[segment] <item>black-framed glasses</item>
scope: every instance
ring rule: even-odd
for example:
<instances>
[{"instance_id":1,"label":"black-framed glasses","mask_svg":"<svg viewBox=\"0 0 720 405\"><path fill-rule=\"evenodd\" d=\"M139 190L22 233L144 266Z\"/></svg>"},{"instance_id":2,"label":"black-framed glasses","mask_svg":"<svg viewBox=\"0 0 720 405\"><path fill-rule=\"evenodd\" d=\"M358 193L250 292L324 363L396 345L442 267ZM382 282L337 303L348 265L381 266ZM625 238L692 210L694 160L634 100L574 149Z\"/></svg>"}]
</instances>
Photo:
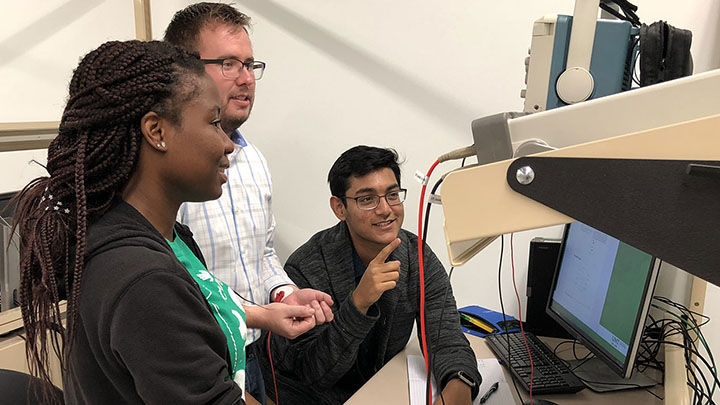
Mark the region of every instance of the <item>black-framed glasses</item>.
<instances>
[{"instance_id":1,"label":"black-framed glasses","mask_svg":"<svg viewBox=\"0 0 720 405\"><path fill-rule=\"evenodd\" d=\"M220 65L223 76L228 79L234 80L241 76L244 68L246 68L253 76L256 81L262 78L267 63L259 61L243 62L235 58L226 58L224 59L200 59L205 64L215 64Z\"/></svg>"},{"instance_id":2,"label":"black-framed glasses","mask_svg":"<svg viewBox=\"0 0 720 405\"><path fill-rule=\"evenodd\" d=\"M406 189L399 189L387 193L384 195L367 195L356 197L351 197L345 196L344 199L354 199L359 209L364 210L372 210L378 207L381 198L385 198L386 202L391 206L402 204L405 200L407 191Z\"/></svg>"}]
</instances>

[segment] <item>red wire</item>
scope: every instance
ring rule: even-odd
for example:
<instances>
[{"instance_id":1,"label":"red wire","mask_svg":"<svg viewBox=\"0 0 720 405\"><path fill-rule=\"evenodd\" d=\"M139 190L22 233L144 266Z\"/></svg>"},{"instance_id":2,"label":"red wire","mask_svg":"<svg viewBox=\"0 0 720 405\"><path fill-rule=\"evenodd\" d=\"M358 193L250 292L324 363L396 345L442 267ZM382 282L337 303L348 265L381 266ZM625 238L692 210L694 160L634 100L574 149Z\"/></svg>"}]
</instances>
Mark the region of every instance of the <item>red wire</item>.
<instances>
[{"instance_id":1,"label":"red wire","mask_svg":"<svg viewBox=\"0 0 720 405\"><path fill-rule=\"evenodd\" d=\"M420 323L422 350L425 358L426 376L430 376L429 359L429 354L427 348L425 313L425 284L423 258L423 243L422 236L423 226L422 216L424 201L424 197L427 186L427 182L435 168L440 163L437 159L428 171L422 186L420 197L420 202L418 214L418 243L420 290ZM428 389L428 403L432 403L432 384Z\"/></svg>"},{"instance_id":2,"label":"red wire","mask_svg":"<svg viewBox=\"0 0 720 405\"><path fill-rule=\"evenodd\" d=\"M268 332L267 347L269 360L270 362L273 379L273 383L275 392L275 405L279 405L279 395L277 387L276 379L272 357L270 348L271 336L271 332ZM284 294L282 291L278 294Z\"/></svg>"},{"instance_id":3,"label":"red wire","mask_svg":"<svg viewBox=\"0 0 720 405\"><path fill-rule=\"evenodd\" d=\"M522 323L522 312L521 303L516 284L515 279L514 255L513 246L513 239L514 233L511 233L510 237L511 259L512 275L514 291L517 299L518 305L518 316L522 335L529 358L531 368L531 372L529 388L530 404L532 404L533 388L534 367L532 357Z\"/></svg>"}]
</instances>

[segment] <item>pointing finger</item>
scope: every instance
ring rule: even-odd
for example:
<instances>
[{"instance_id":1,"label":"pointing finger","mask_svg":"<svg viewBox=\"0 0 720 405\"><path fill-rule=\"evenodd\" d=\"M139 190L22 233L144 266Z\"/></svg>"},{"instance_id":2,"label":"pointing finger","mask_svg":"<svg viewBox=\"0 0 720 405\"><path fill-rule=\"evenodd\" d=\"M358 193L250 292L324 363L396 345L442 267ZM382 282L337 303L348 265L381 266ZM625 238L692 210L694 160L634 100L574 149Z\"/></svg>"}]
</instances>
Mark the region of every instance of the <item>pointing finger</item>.
<instances>
[{"instance_id":1,"label":"pointing finger","mask_svg":"<svg viewBox=\"0 0 720 405\"><path fill-rule=\"evenodd\" d=\"M399 238L395 238L395 239L383 248L378 254L370 263L384 263L392 252L400 245L401 241Z\"/></svg>"}]
</instances>

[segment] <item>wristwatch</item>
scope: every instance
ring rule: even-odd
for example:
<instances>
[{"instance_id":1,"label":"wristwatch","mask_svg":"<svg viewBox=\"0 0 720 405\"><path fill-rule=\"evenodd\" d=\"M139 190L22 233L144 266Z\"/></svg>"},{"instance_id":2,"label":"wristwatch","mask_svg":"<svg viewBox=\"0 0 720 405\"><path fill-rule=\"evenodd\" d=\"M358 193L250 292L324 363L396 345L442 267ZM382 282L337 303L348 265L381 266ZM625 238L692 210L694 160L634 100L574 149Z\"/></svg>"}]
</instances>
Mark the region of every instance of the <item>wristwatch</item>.
<instances>
[{"instance_id":1,"label":"wristwatch","mask_svg":"<svg viewBox=\"0 0 720 405\"><path fill-rule=\"evenodd\" d=\"M463 371L459 371L450 377L453 378L457 378L459 379L467 385L472 388L476 388L477 387L477 383L469 376L464 372Z\"/></svg>"},{"instance_id":2,"label":"wristwatch","mask_svg":"<svg viewBox=\"0 0 720 405\"><path fill-rule=\"evenodd\" d=\"M461 381L467 385L471 388L471 397L473 398L476 396L479 389L478 383L473 380L471 376L466 373L462 371L458 371L454 374L452 374L448 380L455 378L459 379Z\"/></svg>"}]
</instances>

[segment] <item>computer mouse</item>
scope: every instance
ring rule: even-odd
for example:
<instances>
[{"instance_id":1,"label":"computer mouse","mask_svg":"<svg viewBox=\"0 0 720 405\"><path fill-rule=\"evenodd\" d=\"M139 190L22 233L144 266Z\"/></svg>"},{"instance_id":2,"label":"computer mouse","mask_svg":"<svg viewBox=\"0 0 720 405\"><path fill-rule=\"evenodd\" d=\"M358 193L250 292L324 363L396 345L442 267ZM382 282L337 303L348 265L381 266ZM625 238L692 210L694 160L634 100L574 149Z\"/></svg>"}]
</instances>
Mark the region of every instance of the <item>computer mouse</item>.
<instances>
[{"instance_id":1,"label":"computer mouse","mask_svg":"<svg viewBox=\"0 0 720 405\"><path fill-rule=\"evenodd\" d=\"M523 405L558 405L558 404L552 401L543 399L534 399L533 398L532 403L529 401L523 402Z\"/></svg>"}]
</instances>

